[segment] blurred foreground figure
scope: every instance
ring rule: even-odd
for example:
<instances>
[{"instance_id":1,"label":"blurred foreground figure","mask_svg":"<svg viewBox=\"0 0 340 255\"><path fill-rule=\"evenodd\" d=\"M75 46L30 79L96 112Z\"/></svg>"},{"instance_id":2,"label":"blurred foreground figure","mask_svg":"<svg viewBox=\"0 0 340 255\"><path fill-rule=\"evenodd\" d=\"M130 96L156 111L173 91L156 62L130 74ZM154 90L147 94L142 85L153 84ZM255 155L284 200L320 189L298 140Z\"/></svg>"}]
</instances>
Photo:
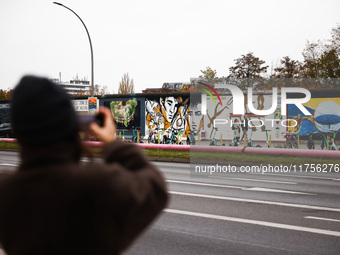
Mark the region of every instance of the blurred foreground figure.
<instances>
[{"instance_id":1,"label":"blurred foreground figure","mask_svg":"<svg viewBox=\"0 0 340 255\"><path fill-rule=\"evenodd\" d=\"M21 148L21 164L15 173L1 178L0 185L0 243L8 255L68 255L89 254L94 255L119 254L141 233L165 206L167 201L167 193L164 180L157 168L146 159L142 151L135 145L115 141L115 128L110 111L106 108L100 108L99 113L105 116L103 128L92 122L90 129L105 145L104 152L105 163L79 164L81 153L81 144L78 138L78 125L75 112L68 96L62 88L43 78L25 76L14 90L11 108L11 115L13 128Z\"/></svg>"}]
</instances>

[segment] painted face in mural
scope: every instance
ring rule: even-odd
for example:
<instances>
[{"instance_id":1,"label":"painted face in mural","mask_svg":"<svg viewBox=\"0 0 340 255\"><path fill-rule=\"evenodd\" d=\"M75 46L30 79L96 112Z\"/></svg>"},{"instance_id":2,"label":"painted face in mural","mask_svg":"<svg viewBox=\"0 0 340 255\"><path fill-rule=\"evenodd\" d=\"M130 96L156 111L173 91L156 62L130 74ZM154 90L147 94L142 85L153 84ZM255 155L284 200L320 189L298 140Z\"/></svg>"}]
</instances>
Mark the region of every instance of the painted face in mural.
<instances>
[{"instance_id":1,"label":"painted face in mural","mask_svg":"<svg viewBox=\"0 0 340 255\"><path fill-rule=\"evenodd\" d=\"M194 131L200 131L201 127L202 117L201 107L201 103L197 103L197 104L191 106L189 113L191 125L191 129Z\"/></svg>"},{"instance_id":2,"label":"painted face in mural","mask_svg":"<svg viewBox=\"0 0 340 255\"><path fill-rule=\"evenodd\" d=\"M174 118L177 110L177 99L176 101L175 97L166 97L163 104L166 115L167 121L171 123Z\"/></svg>"}]
</instances>

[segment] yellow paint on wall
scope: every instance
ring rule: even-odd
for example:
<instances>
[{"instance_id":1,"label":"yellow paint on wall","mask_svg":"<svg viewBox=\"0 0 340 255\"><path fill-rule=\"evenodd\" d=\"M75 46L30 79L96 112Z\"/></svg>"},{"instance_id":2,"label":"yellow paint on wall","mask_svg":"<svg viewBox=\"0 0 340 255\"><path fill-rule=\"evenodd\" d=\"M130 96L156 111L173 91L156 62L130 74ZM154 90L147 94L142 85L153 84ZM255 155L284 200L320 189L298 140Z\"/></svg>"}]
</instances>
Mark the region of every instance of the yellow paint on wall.
<instances>
[{"instance_id":1,"label":"yellow paint on wall","mask_svg":"<svg viewBox=\"0 0 340 255\"><path fill-rule=\"evenodd\" d=\"M327 101L332 101L338 104L339 106L340 104L340 98L311 98L308 102L303 104L303 105L315 110L318 105L322 102Z\"/></svg>"}]
</instances>

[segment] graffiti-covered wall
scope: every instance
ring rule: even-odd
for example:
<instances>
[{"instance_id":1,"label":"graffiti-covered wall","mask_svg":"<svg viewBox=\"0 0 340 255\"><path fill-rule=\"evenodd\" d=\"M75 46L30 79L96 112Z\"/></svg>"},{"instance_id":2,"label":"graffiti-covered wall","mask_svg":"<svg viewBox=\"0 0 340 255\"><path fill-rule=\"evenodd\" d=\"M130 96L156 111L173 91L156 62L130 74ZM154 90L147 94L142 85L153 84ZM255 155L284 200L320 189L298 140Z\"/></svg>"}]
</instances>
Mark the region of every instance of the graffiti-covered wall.
<instances>
[{"instance_id":1,"label":"graffiti-covered wall","mask_svg":"<svg viewBox=\"0 0 340 255\"><path fill-rule=\"evenodd\" d=\"M203 122L201 133L202 138L212 139L215 134L216 139L221 137L224 139L232 139L235 135L236 130L232 129L232 124L237 122L240 127L242 123L244 126L247 121L248 126L247 137L256 140L267 140L267 135L272 137L270 139L279 141L284 140L284 133L286 129L282 123L285 119L281 114L281 101L279 96L277 108L274 113L266 116L252 114L249 109L247 96L244 100L244 109L245 115L233 115L233 95L220 95L222 105L218 102L217 98L208 97L206 98L207 106L207 114L202 116L203 119L199 122ZM272 105L272 95L259 94L253 95L252 99L253 107L258 110L270 109ZM213 130L214 121L221 124L215 125L218 129L214 135L214 128ZM241 132L240 137L243 134L242 129L240 129Z\"/></svg>"},{"instance_id":2,"label":"graffiti-covered wall","mask_svg":"<svg viewBox=\"0 0 340 255\"><path fill-rule=\"evenodd\" d=\"M340 131L340 89L334 89L332 90L317 90L311 91L312 97L308 102L303 104L306 108L312 115L310 116L306 116L294 105L288 105L288 117L296 121L298 125L290 130L298 135L307 135L313 133L326 133L328 134ZM291 98L297 98L299 95L292 95Z\"/></svg>"},{"instance_id":3,"label":"graffiti-covered wall","mask_svg":"<svg viewBox=\"0 0 340 255\"><path fill-rule=\"evenodd\" d=\"M0 123L6 123L10 122L10 105L9 101L5 100L1 101L0 102Z\"/></svg>"},{"instance_id":4,"label":"graffiti-covered wall","mask_svg":"<svg viewBox=\"0 0 340 255\"><path fill-rule=\"evenodd\" d=\"M138 95L121 95L106 97L99 99L100 105L109 108L116 123L118 132L125 136L132 136L134 132L133 130L138 130L143 137L145 133L145 98Z\"/></svg>"},{"instance_id":5,"label":"graffiti-covered wall","mask_svg":"<svg viewBox=\"0 0 340 255\"><path fill-rule=\"evenodd\" d=\"M190 99L189 95L175 95L177 94L160 95L154 94L156 95L149 95L145 97L145 109L146 135L152 130L160 130L163 135L170 136L174 132L181 135L182 137L186 137L188 134L188 130L190 130L189 121L189 109Z\"/></svg>"},{"instance_id":6,"label":"graffiti-covered wall","mask_svg":"<svg viewBox=\"0 0 340 255\"><path fill-rule=\"evenodd\" d=\"M137 98L133 98L128 100L114 101L107 101L103 103L106 107L110 108L113 117L115 121L118 128L119 129L127 129L140 128L140 103L135 99Z\"/></svg>"},{"instance_id":7,"label":"graffiti-covered wall","mask_svg":"<svg viewBox=\"0 0 340 255\"><path fill-rule=\"evenodd\" d=\"M116 122L118 131L124 133L126 137L132 137L134 129L137 129L142 137L147 138L150 130L156 130L165 135L175 133L185 139L192 130L196 135L199 134L201 139L212 139L214 135L213 124L215 120L221 119L229 122L217 126L218 130L215 134L216 139L222 138L232 140L235 132L230 126L237 118L240 125L244 120L244 116L238 115L233 115L233 98L231 94L220 94L221 102L216 97L196 92L191 94L187 93L140 94L128 95L109 95L98 97L99 106L105 106L111 109L112 115ZM312 99L303 105L312 113L312 116L306 116L294 105L287 105L287 119L281 115L281 100L279 95L277 108L274 113L268 116L260 116L250 113L246 94L244 100L244 110L248 119L248 137L254 140L265 140L270 135L273 141L285 141L284 134L286 129L282 122L289 126L288 119L292 119L299 124L290 130L299 135L306 135L311 132L320 133L332 133L340 131L340 89L331 89L327 90L311 90ZM255 109L262 110L271 108L272 102L272 94L266 93L254 94L251 101ZM10 103L7 99L0 102L0 119L1 123L10 122ZM88 108L87 97L72 98L76 109L84 114ZM299 98L299 95L290 94L289 98ZM206 104L204 110L202 104L202 96Z\"/></svg>"}]
</instances>

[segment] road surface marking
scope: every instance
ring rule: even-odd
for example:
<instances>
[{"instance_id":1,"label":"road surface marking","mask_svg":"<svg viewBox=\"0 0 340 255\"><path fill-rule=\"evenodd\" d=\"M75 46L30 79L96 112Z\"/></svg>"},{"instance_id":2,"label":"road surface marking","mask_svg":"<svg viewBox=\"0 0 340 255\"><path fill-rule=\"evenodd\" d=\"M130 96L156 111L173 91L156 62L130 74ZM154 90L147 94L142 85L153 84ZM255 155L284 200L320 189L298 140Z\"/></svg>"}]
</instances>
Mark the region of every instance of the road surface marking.
<instances>
[{"instance_id":1,"label":"road surface marking","mask_svg":"<svg viewBox=\"0 0 340 255\"><path fill-rule=\"evenodd\" d=\"M340 208L337 208L325 207L308 205L294 204L278 202L266 201L262 200L248 199L239 198L231 197L226 197L209 195L197 194L171 191L168 193L175 195L189 196L196 197L207 198L225 200L241 202L256 203L261 204L265 204L278 206L282 206L299 208L315 210L320 210L329 211L340 212Z\"/></svg>"},{"instance_id":2,"label":"road surface marking","mask_svg":"<svg viewBox=\"0 0 340 255\"><path fill-rule=\"evenodd\" d=\"M182 169L188 169L189 171L190 167L190 164L188 163L184 163L168 162L153 162L153 164L157 165L157 166L166 168L167 169L173 169L175 164L175 167L176 165L175 169L181 168Z\"/></svg>"},{"instance_id":3,"label":"road surface marking","mask_svg":"<svg viewBox=\"0 0 340 255\"><path fill-rule=\"evenodd\" d=\"M235 180L249 181L260 182L275 183L282 184L286 184L295 185L298 183L292 182L279 181L269 180L254 179L240 178L224 177L217 177L209 176L209 178L221 178Z\"/></svg>"},{"instance_id":4,"label":"road surface marking","mask_svg":"<svg viewBox=\"0 0 340 255\"><path fill-rule=\"evenodd\" d=\"M251 191L268 192L283 193L292 194L311 195L315 195L317 194L299 192L295 191L284 190L274 189L265 188L257 187L252 187L236 186L232 186L216 184L212 184L195 182L182 181L174 180L165 180L170 183L175 183L193 185L203 186L216 187L227 188L244 190L245 191Z\"/></svg>"},{"instance_id":5,"label":"road surface marking","mask_svg":"<svg viewBox=\"0 0 340 255\"><path fill-rule=\"evenodd\" d=\"M252 187L236 186L232 186L216 184L212 184L195 182L182 181L174 180L165 180L169 183L175 183L193 185L203 186L216 187L227 188L244 190L246 191L250 190L251 191L273 192L280 193L297 194L308 195L315 195L317 194L299 192L293 191L284 190L274 189L265 188L257 187Z\"/></svg>"},{"instance_id":6,"label":"road surface marking","mask_svg":"<svg viewBox=\"0 0 340 255\"><path fill-rule=\"evenodd\" d=\"M293 191L283 190L275 189L263 188L257 187L253 187L251 188L243 188L242 190L259 191L267 192L282 193L294 194L311 195L315 195L317 194L307 193Z\"/></svg>"},{"instance_id":7,"label":"road surface marking","mask_svg":"<svg viewBox=\"0 0 340 255\"><path fill-rule=\"evenodd\" d=\"M327 218L318 217L310 216L306 216L303 218L310 219L320 220L329 221L336 222L340 222L340 220Z\"/></svg>"},{"instance_id":8,"label":"road surface marking","mask_svg":"<svg viewBox=\"0 0 340 255\"><path fill-rule=\"evenodd\" d=\"M302 178L317 179L328 180L332 180L335 178L327 177L310 176L305 175L291 174L274 174L268 173L264 174L260 173L250 173L248 174L257 175L266 175L277 176L281 176L298 178Z\"/></svg>"},{"instance_id":9,"label":"road surface marking","mask_svg":"<svg viewBox=\"0 0 340 255\"><path fill-rule=\"evenodd\" d=\"M340 237L340 232L320 229L306 227L284 224L277 223L262 221L246 219L231 217L217 215L194 212L170 209L165 209L164 211L168 213L178 214L190 216L201 217L210 219L214 219L228 221L243 223L256 225L283 229L290 230L307 232L311 233L327 235Z\"/></svg>"},{"instance_id":10,"label":"road surface marking","mask_svg":"<svg viewBox=\"0 0 340 255\"><path fill-rule=\"evenodd\" d=\"M4 163L0 163L0 166L15 166L15 167L19 165L17 164Z\"/></svg>"},{"instance_id":11,"label":"road surface marking","mask_svg":"<svg viewBox=\"0 0 340 255\"><path fill-rule=\"evenodd\" d=\"M206 186L215 187L230 188L239 189L243 189L243 187L237 186L231 186L215 184L200 183L196 182L179 181L175 180L166 180L166 182L173 183L187 184L192 185Z\"/></svg>"}]
</instances>

